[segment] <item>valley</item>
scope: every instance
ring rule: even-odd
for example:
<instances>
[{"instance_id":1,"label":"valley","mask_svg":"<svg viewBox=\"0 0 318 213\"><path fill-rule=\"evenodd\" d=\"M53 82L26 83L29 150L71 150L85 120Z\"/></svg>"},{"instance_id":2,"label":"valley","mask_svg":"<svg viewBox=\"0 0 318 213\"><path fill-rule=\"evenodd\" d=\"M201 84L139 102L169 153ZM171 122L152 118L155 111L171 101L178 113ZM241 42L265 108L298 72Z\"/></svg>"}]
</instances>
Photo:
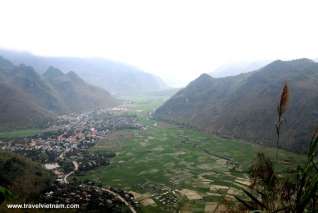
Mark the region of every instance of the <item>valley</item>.
<instances>
[{"instance_id":1,"label":"valley","mask_svg":"<svg viewBox=\"0 0 318 213\"><path fill-rule=\"evenodd\" d=\"M247 174L248 169L257 152L262 151L272 159L275 159L275 149L247 143L243 141L231 140L205 134L196 130L159 121L152 118L151 113L162 103L164 99L137 98L121 113L136 116L137 120L143 127L139 129L126 129L113 132L89 149L90 152L113 152L117 155L111 159L110 165L96 168L82 173L78 173L77 177L84 181L93 181L99 184L120 188L133 194L136 200L140 202L143 212L173 212L177 210L184 212L211 212L224 210L225 206L235 202L234 196L242 193L241 189L246 187L250 184ZM305 157L279 149L279 160L273 162L276 168L283 173L304 159Z\"/></svg>"},{"instance_id":2,"label":"valley","mask_svg":"<svg viewBox=\"0 0 318 213\"><path fill-rule=\"evenodd\" d=\"M251 170L261 153L270 159L265 165L257 167L264 175L274 170L279 180L286 179L295 174L295 168L308 164L306 157L295 152L303 153L310 143L309 135L315 124L316 109L317 95L313 92L317 86L314 81L318 77L314 71L318 67L317 63L308 59L302 59L291 61L274 61L260 70L235 76L215 79L205 73L182 89L169 89L154 92L150 90L145 94L114 96L106 90L88 84L73 71L65 73L52 65L42 74L37 73L33 68L25 65L17 66L4 58L0 58L0 83L3 89L0 117L0 147L5 153L18 154L22 159L16 160L14 154L1 162L4 173L11 172L15 165L27 159L34 161L36 169L54 179L53 183L46 182L37 192L37 200L47 203L78 203L82 211L106 210L114 212L227 212L240 206L237 197L251 201L248 193L254 186ZM289 80L290 90L285 83L286 92L291 91L292 96L286 116L291 117L291 122L286 122L283 126L280 144L283 149L272 148L275 142L275 102L285 79ZM7 176L1 185L16 194L20 194L20 190L11 186ZM19 170L24 171L25 165ZM285 151L291 149L294 153Z\"/></svg>"},{"instance_id":3,"label":"valley","mask_svg":"<svg viewBox=\"0 0 318 213\"><path fill-rule=\"evenodd\" d=\"M83 113L74 113L62 115L57 118L56 122L46 129L31 129L0 133L3 139L0 144L2 150L17 153L40 163L55 176L56 183L50 186L41 196L44 201L54 203L59 202L70 203L80 201L81 206L89 206L95 203L94 197L98 193L98 199L101 205L111 209L124 207L139 212L221 212L236 202L235 195L243 196L242 189L246 189L250 184L247 172L250 165L258 152L263 152L272 159L275 159L276 149L270 148L235 140L211 136L191 128L156 120L151 116L155 109L165 101L168 97L145 97L141 96L124 101L122 105L105 110L101 109ZM296 164L305 160L304 156L288 152L280 149L278 161L274 161L275 168L283 174Z\"/></svg>"},{"instance_id":4,"label":"valley","mask_svg":"<svg viewBox=\"0 0 318 213\"><path fill-rule=\"evenodd\" d=\"M301 213L318 212L318 30L314 27L318 18L318 1L180 1L69 1L3 0L0 7L1 38L0 43L0 213L211 213Z\"/></svg>"}]
</instances>

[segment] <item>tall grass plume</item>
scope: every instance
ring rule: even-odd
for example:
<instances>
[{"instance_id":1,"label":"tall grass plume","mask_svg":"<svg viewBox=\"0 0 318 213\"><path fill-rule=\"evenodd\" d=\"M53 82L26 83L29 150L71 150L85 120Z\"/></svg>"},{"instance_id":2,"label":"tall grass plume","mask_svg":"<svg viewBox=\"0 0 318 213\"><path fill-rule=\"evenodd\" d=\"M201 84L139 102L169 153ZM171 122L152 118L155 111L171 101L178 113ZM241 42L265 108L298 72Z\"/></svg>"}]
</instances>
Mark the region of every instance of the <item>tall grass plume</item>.
<instances>
[{"instance_id":1,"label":"tall grass plume","mask_svg":"<svg viewBox=\"0 0 318 213\"><path fill-rule=\"evenodd\" d=\"M277 150L276 151L276 161L278 157L278 152L280 139L281 127L284 121L283 116L284 113L286 112L289 99L289 89L287 83L287 81L284 85L283 89L280 96L280 101L277 109L278 115L278 119L276 125L276 132L277 136L276 145Z\"/></svg>"}]
</instances>

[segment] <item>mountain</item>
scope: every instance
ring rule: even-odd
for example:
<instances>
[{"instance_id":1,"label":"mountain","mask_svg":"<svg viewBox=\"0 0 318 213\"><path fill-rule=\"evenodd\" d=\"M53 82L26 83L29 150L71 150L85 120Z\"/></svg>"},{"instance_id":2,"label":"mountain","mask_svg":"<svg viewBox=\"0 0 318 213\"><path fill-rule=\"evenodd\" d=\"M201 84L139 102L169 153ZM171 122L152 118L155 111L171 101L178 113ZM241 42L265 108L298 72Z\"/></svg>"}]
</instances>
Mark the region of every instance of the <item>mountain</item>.
<instances>
[{"instance_id":1,"label":"mountain","mask_svg":"<svg viewBox=\"0 0 318 213\"><path fill-rule=\"evenodd\" d=\"M154 113L155 118L174 122L194 127L212 134L216 134L227 137L243 139L249 141L272 146L275 138L275 125L277 117L277 106L283 85L287 81L290 91L290 99L287 112L285 114L286 119L283 125L281 143L282 147L288 149L296 151L301 151L306 150L312 134L314 130L318 125L318 63L308 59L300 59L291 61L276 61L256 71L235 76L215 79L206 74L201 75L200 77L192 82L184 89L180 91L160 107Z\"/></svg>"},{"instance_id":2,"label":"mountain","mask_svg":"<svg viewBox=\"0 0 318 213\"><path fill-rule=\"evenodd\" d=\"M42 76L35 71L31 66L22 65L17 66L0 56L0 96L1 100L0 105L0 129L24 128L37 127L43 127L53 120L56 114L72 112L78 112L90 110L97 108L115 106L118 102L107 91L87 84L74 73L72 72L65 74L61 71L53 67L49 67L47 71Z\"/></svg>"},{"instance_id":3,"label":"mountain","mask_svg":"<svg viewBox=\"0 0 318 213\"><path fill-rule=\"evenodd\" d=\"M26 52L19 52L1 49L0 50L0 54L16 64L20 64L21 63L30 65L43 74L51 65L61 70L73 70L82 78L91 84L105 89L111 93L117 95L133 95L146 93L163 89L167 89L167 87L163 81L158 77L131 66L105 59L97 58L87 58L65 57L46 57L36 56Z\"/></svg>"},{"instance_id":4,"label":"mountain","mask_svg":"<svg viewBox=\"0 0 318 213\"><path fill-rule=\"evenodd\" d=\"M116 105L117 101L105 90L85 83L77 74L72 71L65 74L58 69L53 67L49 67L47 71L43 74L44 78L58 95L65 107L67 112L79 112L91 109L107 107Z\"/></svg>"},{"instance_id":5,"label":"mountain","mask_svg":"<svg viewBox=\"0 0 318 213\"><path fill-rule=\"evenodd\" d=\"M271 62L272 61L264 60L263 61L245 62L241 62L225 64L219 67L209 74L211 76L215 78L219 78L233 76L244 73L257 70L263 67Z\"/></svg>"},{"instance_id":6,"label":"mountain","mask_svg":"<svg viewBox=\"0 0 318 213\"><path fill-rule=\"evenodd\" d=\"M39 101L38 98L27 91L23 90L27 88L33 89L38 86L34 81L32 82L26 78L23 86L21 75L24 71L27 71L24 66L19 67L14 65L10 62L0 57L0 96L1 100L0 105L0 128L8 129L12 128L21 127L29 128L33 126L41 126L45 125L49 121L53 119L53 113L49 113L45 108L46 107L41 106L44 101ZM28 76L30 77L33 75Z\"/></svg>"}]
</instances>

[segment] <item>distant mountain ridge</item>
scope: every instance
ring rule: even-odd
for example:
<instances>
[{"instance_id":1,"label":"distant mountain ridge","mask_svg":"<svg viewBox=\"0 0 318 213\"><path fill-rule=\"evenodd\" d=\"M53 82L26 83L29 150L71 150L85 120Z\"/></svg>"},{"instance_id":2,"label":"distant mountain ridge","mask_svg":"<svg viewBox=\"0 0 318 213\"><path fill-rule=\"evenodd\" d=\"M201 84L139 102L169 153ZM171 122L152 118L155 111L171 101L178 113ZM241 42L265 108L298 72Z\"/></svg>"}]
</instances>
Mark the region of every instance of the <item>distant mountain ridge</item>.
<instances>
[{"instance_id":1,"label":"distant mountain ridge","mask_svg":"<svg viewBox=\"0 0 318 213\"><path fill-rule=\"evenodd\" d=\"M54 67L50 67L42 76L35 71L32 67L21 64L17 66L0 56L0 129L39 127L46 125L55 118L56 114L74 112L81 112L101 108L116 106L119 102L110 95L107 91L87 84L79 77L73 71L66 74Z\"/></svg>"},{"instance_id":2,"label":"distant mountain ridge","mask_svg":"<svg viewBox=\"0 0 318 213\"><path fill-rule=\"evenodd\" d=\"M87 110L112 106L116 105L119 102L113 98L108 92L103 89L87 84L78 76L75 72L71 71L65 74L61 71L53 67L49 67L47 71L43 74L44 78L52 87L58 93L60 98L66 107L68 112L81 112ZM58 73L58 75L52 75L52 70Z\"/></svg>"},{"instance_id":3,"label":"distant mountain ridge","mask_svg":"<svg viewBox=\"0 0 318 213\"><path fill-rule=\"evenodd\" d=\"M248 72L257 70L263 67L271 62L270 60L261 60L263 61L244 62L240 62L225 64L219 67L212 72L209 73L209 75L215 78L219 78L233 76L241 74Z\"/></svg>"},{"instance_id":4,"label":"distant mountain ridge","mask_svg":"<svg viewBox=\"0 0 318 213\"><path fill-rule=\"evenodd\" d=\"M86 81L91 84L105 89L111 93L117 95L133 95L147 93L157 91L168 88L166 84L158 77L131 66L101 58L87 58L65 57L48 57L36 56L26 52L19 52L8 50L0 49L0 56L2 55L17 65L23 63L32 66L37 72L43 73L51 66L57 67L58 69L67 71L72 70L78 74L82 78Z\"/></svg>"},{"instance_id":5,"label":"distant mountain ridge","mask_svg":"<svg viewBox=\"0 0 318 213\"><path fill-rule=\"evenodd\" d=\"M223 136L242 139L258 143L269 145L274 145L277 107L281 90L286 80L290 89L290 100L286 114L286 122L283 126L282 142L281 143L284 148L296 151L306 150L312 134L314 130L318 125L318 63L308 59L298 59L300 60L286 61L277 60L262 68L256 71L225 78L213 78L207 74L203 74L157 109L154 115L156 118L170 121L195 127L206 132Z\"/></svg>"}]
</instances>

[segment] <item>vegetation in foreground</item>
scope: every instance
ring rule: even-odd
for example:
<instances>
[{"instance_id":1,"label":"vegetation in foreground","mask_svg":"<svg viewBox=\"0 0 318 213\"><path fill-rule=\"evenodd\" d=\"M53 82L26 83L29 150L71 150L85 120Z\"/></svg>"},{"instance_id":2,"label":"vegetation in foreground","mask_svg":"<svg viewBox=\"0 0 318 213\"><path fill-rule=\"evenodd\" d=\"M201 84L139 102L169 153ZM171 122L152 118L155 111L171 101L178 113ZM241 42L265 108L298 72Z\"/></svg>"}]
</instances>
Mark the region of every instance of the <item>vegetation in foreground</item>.
<instances>
[{"instance_id":1,"label":"vegetation in foreground","mask_svg":"<svg viewBox=\"0 0 318 213\"><path fill-rule=\"evenodd\" d=\"M32 161L19 155L12 153L0 151L0 202L0 212L7 212L6 203L8 202L12 203L16 202L20 203L27 202L34 202L39 199L40 195L51 185L54 179L53 175L42 167L40 164Z\"/></svg>"},{"instance_id":2,"label":"vegetation in foreground","mask_svg":"<svg viewBox=\"0 0 318 213\"><path fill-rule=\"evenodd\" d=\"M251 190L243 190L249 199L250 200L244 200L237 196L236 198L243 204L246 210L259 210L273 213L276 212L293 212L297 213L308 212L315 212L317 209L318 174L317 158L318 150L318 129L316 129L310 142L307 154L307 158L304 164L297 164L297 168L291 170L287 173L283 173L283 175L279 176L273 166L271 158L266 157L264 153L258 153L257 157L253 162L250 168L249 174L252 181L250 188ZM286 112L289 98L289 91L287 83L285 83L280 97L280 101L277 108L278 116L276 127L276 132L277 136L276 143L277 149L280 144L281 127L285 122L284 113ZM278 158L278 148L276 151L276 161Z\"/></svg>"}]
</instances>

